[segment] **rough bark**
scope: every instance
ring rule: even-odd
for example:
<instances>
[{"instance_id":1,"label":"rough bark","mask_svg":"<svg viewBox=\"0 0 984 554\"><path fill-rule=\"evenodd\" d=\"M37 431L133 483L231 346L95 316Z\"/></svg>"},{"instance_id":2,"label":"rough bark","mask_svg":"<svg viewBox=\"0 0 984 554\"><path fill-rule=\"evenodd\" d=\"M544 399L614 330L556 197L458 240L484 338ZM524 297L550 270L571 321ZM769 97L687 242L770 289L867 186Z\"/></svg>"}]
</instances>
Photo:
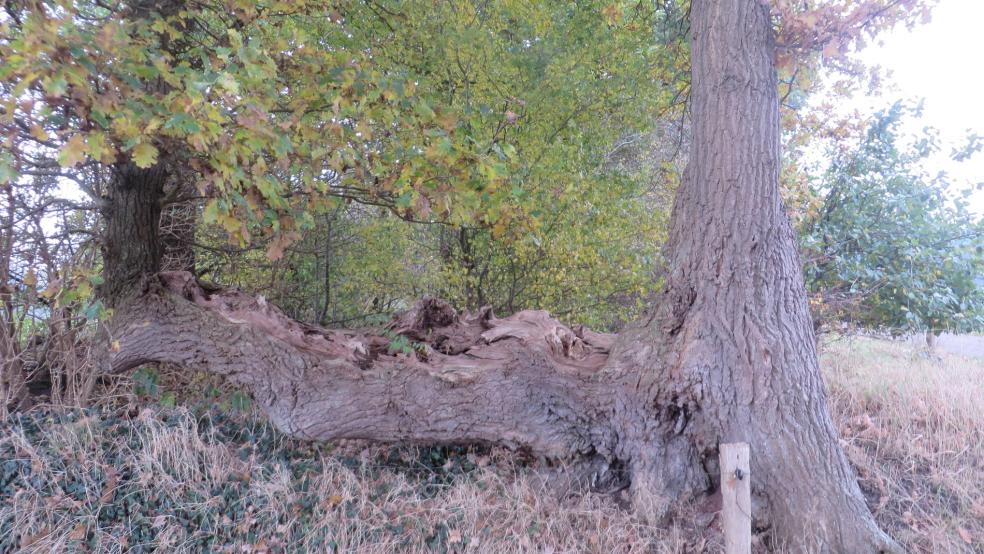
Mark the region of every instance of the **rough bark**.
<instances>
[{"instance_id":1,"label":"rough bark","mask_svg":"<svg viewBox=\"0 0 984 554\"><path fill-rule=\"evenodd\" d=\"M593 460L600 473L626 472L637 508L659 516L684 503L712 497L716 486L716 448L721 441L750 443L755 519L772 546L792 552L870 553L898 549L873 523L828 413L794 235L778 194L779 134L773 36L767 7L757 0L694 0L692 11L693 133L691 161L675 202L668 254L671 269L665 294L650 317L616 337L567 328L541 312L524 312L499 320L487 310L461 316L441 301L427 300L392 322L388 337L349 331L330 331L292 321L264 300L233 291L203 289L188 272L164 273L133 280L133 272L160 263L153 246L110 244L106 276L134 282L126 309L118 309L111 330L120 347L109 359L113 371L124 371L150 361L206 368L249 388L277 426L298 437L316 439L355 438L389 442L492 443L527 449L542 456ZM154 217L114 212L113 216L141 226L160 216Z\"/></svg>"},{"instance_id":2,"label":"rough bark","mask_svg":"<svg viewBox=\"0 0 984 554\"><path fill-rule=\"evenodd\" d=\"M374 336L352 331L332 331L293 321L263 299L228 290L204 290L189 273L174 272L148 278L138 299L113 320L121 348L111 359L113 371L124 371L152 361L206 368L250 389L276 425L297 437L322 440L349 438L389 442L502 444L551 457L613 456L614 435L610 422L613 390L610 377L602 371L611 337L582 331L583 336L549 318L545 312L525 312L500 320L485 310L474 316L460 316L443 301L426 300L392 324L391 336Z\"/></svg>"},{"instance_id":3,"label":"rough bark","mask_svg":"<svg viewBox=\"0 0 984 554\"><path fill-rule=\"evenodd\" d=\"M102 244L104 282L100 291L102 297L111 308L124 302L131 296L131 287L145 275L160 271L163 250L159 230L161 215L161 200L168 173L163 164L146 169L139 168L131 163L124 163L113 167L109 193L103 208L105 227Z\"/></svg>"},{"instance_id":4,"label":"rough bark","mask_svg":"<svg viewBox=\"0 0 984 554\"><path fill-rule=\"evenodd\" d=\"M690 435L699 455L717 442L747 442L752 446L752 484L759 506L759 524L774 527L773 542L796 551L874 552L893 547L890 539L878 530L861 494L830 417L818 365L814 335L794 234L779 196L779 123L774 38L767 6L755 0L703 0L692 3L692 102L693 134L691 158L675 202L668 251L670 272L666 294L647 341L657 346L648 366L660 368L644 381L658 405L679 404L694 415L684 434ZM699 482L682 484L695 489Z\"/></svg>"}]
</instances>

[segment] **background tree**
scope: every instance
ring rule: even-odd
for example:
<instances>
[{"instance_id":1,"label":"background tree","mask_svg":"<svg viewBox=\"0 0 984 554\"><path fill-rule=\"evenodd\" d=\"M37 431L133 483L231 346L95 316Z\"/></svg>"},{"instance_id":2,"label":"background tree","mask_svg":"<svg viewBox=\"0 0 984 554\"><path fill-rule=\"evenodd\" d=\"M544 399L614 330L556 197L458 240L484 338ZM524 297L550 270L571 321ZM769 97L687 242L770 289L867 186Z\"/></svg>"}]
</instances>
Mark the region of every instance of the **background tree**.
<instances>
[{"instance_id":1,"label":"background tree","mask_svg":"<svg viewBox=\"0 0 984 554\"><path fill-rule=\"evenodd\" d=\"M520 307L542 308L602 327L611 327L639 312L642 298L656 288L657 251L665 233L669 204L665 197L677 179L672 167L624 162L632 148L650 144L649 133L658 121L680 117L686 97L687 75L684 55L685 14L673 4L659 10L641 3L628 10L604 13L605 3L570 6L508 2L488 3L369 5L368 10L347 12L346 19L362 41L374 49L373 62L384 71L413 71L417 93L432 99L421 110L437 106L459 115L465 134L501 160L495 171L510 178L511 193L493 200L474 217L452 217L432 210L428 200L410 191L396 201L408 209L395 215L408 223L385 219L393 212L367 210L353 203L332 211L332 228L348 227L379 248L364 267L344 262L358 249L333 252L309 246L327 233L329 224L317 217L308 244L289 255L297 265L335 274L324 280L307 271L292 273L293 289L312 290L326 282L350 288L335 293L331 321L358 322L357 315L378 313L373 304L406 307L421 295L435 295L472 309L491 304L498 313L512 313ZM216 274L217 282L235 281L268 294L272 291L271 266L261 263L251 275ZM658 47L653 45L653 29L659 29ZM666 152L667 162L679 152Z\"/></svg>"},{"instance_id":2,"label":"background tree","mask_svg":"<svg viewBox=\"0 0 984 554\"><path fill-rule=\"evenodd\" d=\"M686 98L685 11L674 4L605 10L606 4L535 7L515 2L445 5L439 10L411 5L345 4L324 20L305 8L275 4L251 6L230 13L203 5L192 13L174 1L146 11L123 4L73 4L69 11L13 12L7 23L12 38L29 28L33 36L9 42L11 64L5 75L12 100L7 113L18 120L4 173L37 171L27 151L48 149L64 166L39 169L58 176L90 170L96 162L131 156L138 170L158 160L167 173L149 197L165 195L163 246L132 257L126 268L155 267L159 256L171 267L175 242L193 242L200 256L227 251L226 239L197 241L187 218L175 218L174 199L198 196L204 223L225 231L234 253L262 247L274 260L306 233L317 237L327 230L323 214L367 226L376 243L401 243L408 232L420 248L403 252L411 257L439 251L428 278L398 273L404 264L374 259L376 281L418 285L386 291L403 306L419 292L444 296L471 308L487 303L507 312L522 306L543 307L607 327L638 312L641 298L654 289L658 247L667 219L666 191L676 180L671 169L607 163L660 118L678 116ZM269 270L236 276L213 263L202 264L213 279L246 283L259 290L276 281L273 264L262 263ZM301 49L318 60L296 55L275 60L268 53L313 39L336 46L329 52ZM334 308L341 320L368 312L377 291L370 291ZM109 67L121 69L119 78L95 83L88 77L118 52L135 52L132 59L115 60ZM354 202L383 207L381 213L419 224L423 229L378 223ZM328 271L342 268L320 249L304 263ZM44 95L63 110L50 117L27 108ZM346 89L337 96L312 76L329 74ZM359 274L314 277L310 284L359 279ZM121 172L107 172L108 184L121 180ZM293 74L320 65L326 69L313 74ZM295 133L301 118L312 134ZM71 19L68 34L52 34ZM110 186L92 197L114 196ZM127 73L126 64L147 66Z\"/></svg>"},{"instance_id":3,"label":"background tree","mask_svg":"<svg viewBox=\"0 0 984 554\"><path fill-rule=\"evenodd\" d=\"M931 131L908 149L900 145L899 127L907 110L899 104L875 117L855 149L837 151L818 187L822 200L819 210L806 222L803 243L806 253L805 275L829 321L847 320L862 327L885 330L893 334L926 332L929 338L943 331L968 332L984 329L984 284L979 280L984 271L984 231L979 220L967 209L966 198L970 191L951 198L949 182L946 175L929 176L919 165L938 149Z\"/></svg>"}]
</instances>

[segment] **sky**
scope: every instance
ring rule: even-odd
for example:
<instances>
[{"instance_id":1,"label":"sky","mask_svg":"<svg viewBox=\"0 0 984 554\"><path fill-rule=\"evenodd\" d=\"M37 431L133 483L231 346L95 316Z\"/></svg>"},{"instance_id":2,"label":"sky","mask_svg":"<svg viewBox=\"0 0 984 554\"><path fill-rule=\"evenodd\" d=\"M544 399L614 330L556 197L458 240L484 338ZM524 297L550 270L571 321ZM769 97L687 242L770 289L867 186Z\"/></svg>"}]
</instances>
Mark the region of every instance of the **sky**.
<instances>
[{"instance_id":1,"label":"sky","mask_svg":"<svg viewBox=\"0 0 984 554\"><path fill-rule=\"evenodd\" d=\"M897 99L924 100L923 116L914 130L926 125L937 128L945 145L940 155L929 161L926 167L933 172L946 171L955 190L984 181L984 151L964 162L956 162L949 159L950 147L965 145L968 130L984 136L984 28L984 0L942 0L935 9L930 23L917 26L911 30L900 27L881 36L879 41L868 46L860 54L864 62L880 65L891 73L888 81L895 85L895 90L884 90L881 99L857 98L858 107L885 108ZM984 190L977 190L971 199L971 208L984 217Z\"/></svg>"}]
</instances>

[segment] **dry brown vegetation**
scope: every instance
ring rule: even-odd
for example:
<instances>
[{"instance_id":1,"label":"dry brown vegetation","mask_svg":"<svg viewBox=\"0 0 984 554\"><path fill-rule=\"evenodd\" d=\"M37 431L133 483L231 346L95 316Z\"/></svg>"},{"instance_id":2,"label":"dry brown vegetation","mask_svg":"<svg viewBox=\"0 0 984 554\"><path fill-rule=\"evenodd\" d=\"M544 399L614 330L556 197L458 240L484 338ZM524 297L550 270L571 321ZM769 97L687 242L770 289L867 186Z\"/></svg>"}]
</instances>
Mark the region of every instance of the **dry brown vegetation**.
<instances>
[{"instance_id":1,"label":"dry brown vegetation","mask_svg":"<svg viewBox=\"0 0 984 554\"><path fill-rule=\"evenodd\" d=\"M881 525L898 539L910 552L942 553L957 552L984 552L984 360L943 354L927 354L923 348L886 341L856 338L836 341L828 345L822 359L831 395L831 404L852 461L858 469L865 492Z\"/></svg>"},{"instance_id":2,"label":"dry brown vegetation","mask_svg":"<svg viewBox=\"0 0 984 554\"><path fill-rule=\"evenodd\" d=\"M104 551L185 551L496 552L720 552L714 530L698 532L692 527L657 529L634 517L618 495L561 495L544 485L541 464L502 450L458 449L418 449L324 445L291 440L272 430L259 415L216 410L147 408L131 418L107 409L65 413L39 411L7 420L0 431L0 550L29 552ZM912 553L984 553L984 360L930 355L911 345L855 337L833 341L824 348L823 365L831 393L831 403L847 449L860 474L864 491L880 523ZM691 520L698 527L707 517Z\"/></svg>"}]
</instances>

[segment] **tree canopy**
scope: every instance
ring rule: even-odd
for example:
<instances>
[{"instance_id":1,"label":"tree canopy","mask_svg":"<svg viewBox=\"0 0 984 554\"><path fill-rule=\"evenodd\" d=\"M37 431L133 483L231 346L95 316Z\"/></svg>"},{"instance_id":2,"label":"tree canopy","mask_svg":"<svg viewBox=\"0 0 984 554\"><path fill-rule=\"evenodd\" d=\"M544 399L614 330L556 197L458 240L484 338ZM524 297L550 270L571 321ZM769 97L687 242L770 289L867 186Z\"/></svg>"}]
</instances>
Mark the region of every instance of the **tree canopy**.
<instances>
[{"instance_id":1,"label":"tree canopy","mask_svg":"<svg viewBox=\"0 0 984 554\"><path fill-rule=\"evenodd\" d=\"M666 161L638 162L660 120L670 122L681 115L687 95L685 6L637 4L628 9L603 3L536 6L505 2L427 5L350 2L330 7L294 2L186 3L67 2L8 9L2 25L4 151L0 158L0 181L42 176L74 179L95 201L105 196L106 168L124 162L147 168L157 163L182 168L185 187L175 188L168 202L197 201L203 222L222 229L235 249L262 247L273 261L306 233L334 218L358 226L404 258L426 256L404 243L407 232L425 238L433 272L444 284L429 290L472 306L490 302L505 310L531 304L586 317L592 305L625 314L653 286L657 247L668 213L666 197L676 179L675 149L667 148ZM394 283L397 260L382 258L367 265L377 270L350 277ZM378 220L385 213L402 220L444 226L439 232L415 231ZM351 203L381 207L375 215ZM377 291L363 290L362 300L379 297ZM326 259L313 261L324 269L333 265Z\"/></svg>"},{"instance_id":2,"label":"tree canopy","mask_svg":"<svg viewBox=\"0 0 984 554\"><path fill-rule=\"evenodd\" d=\"M659 286L671 197L687 154L687 105L690 95L688 2L540 4L513 1L432 3L175 2L40 2L8 5L0 22L2 70L0 181L12 184L33 179L72 179L99 208L105 197L112 167L127 163L181 170L162 201L190 231L171 242L197 253L201 275L265 292L296 316L313 322L366 321L427 293L473 309L489 303L502 313L533 306L597 326L615 328L634 316ZM922 17L922 4L868 2L857 6L775 7L782 57L778 64L789 155L786 196L795 212L810 191L795 161L807 139L825 125L824 114L802 109L822 63L855 78L861 73L845 54L863 21L863 34ZM85 299L99 277L81 274L60 280L38 264L29 262L48 291ZM82 240L91 231L74 224L65 230Z\"/></svg>"}]
</instances>

